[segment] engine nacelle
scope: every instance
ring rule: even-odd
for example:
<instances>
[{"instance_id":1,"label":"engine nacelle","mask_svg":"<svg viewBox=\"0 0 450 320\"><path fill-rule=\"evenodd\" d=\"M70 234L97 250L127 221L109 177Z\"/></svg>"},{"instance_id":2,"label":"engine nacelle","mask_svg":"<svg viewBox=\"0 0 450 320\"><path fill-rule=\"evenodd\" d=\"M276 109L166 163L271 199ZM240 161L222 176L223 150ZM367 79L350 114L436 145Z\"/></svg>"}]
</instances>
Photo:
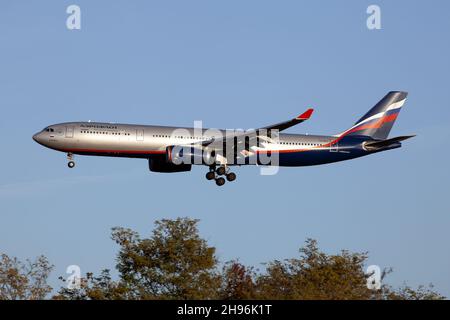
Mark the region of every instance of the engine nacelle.
<instances>
[{"instance_id":1,"label":"engine nacelle","mask_svg":"<svg viewBox=\"0 0 450 320\"><path fill-rule=\"evenodd\" d=\"M184 146L169 146L166 150L166 162L176 165L181 165L186 164L190 165L195 164L202 165L200 164L209 165L213 165L216 161L216 154L215 150L211 150L205 149L204 150L192 147Z\"/></svg>"},{"instance_id":2,"label":"engine nacelle","mask_svg":"<svg viewBox=\"0 0 450 320\"><path fill-rule=\"evenodd\" d=\"M192 165L188 164L184 164L178 165L171 163L166 162L166 161L162 156L161 158L157 158L149 159L149 170L153 172L167 173L184 172L191 171L192 167Z\"/></svg>"}]
</instances>

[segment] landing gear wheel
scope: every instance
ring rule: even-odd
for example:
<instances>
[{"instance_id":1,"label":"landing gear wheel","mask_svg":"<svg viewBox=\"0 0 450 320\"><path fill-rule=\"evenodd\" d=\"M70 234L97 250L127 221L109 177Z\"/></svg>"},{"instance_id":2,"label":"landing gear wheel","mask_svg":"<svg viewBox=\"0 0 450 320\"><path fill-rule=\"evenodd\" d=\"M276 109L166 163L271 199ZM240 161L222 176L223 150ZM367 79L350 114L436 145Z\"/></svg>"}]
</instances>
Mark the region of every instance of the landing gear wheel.
<instances>
[{"instance_id":1,"label":"landing gear wheel","mask_svg":"<svg viewBox=\"0 0 450 320\"><path fill-rule=\"evenodd\" d=\"M212 172L209 172L206 174L206 178L207 180L211 180L215 179L215 173L213 170Z\"/></svg>"},{"instance_id":2,"label":"landing gear wheel","mask_svg":"<svg viewBox=\"0 0 450 320\"><path fill-rule=\"evenodd\" d=\"M236 181L236 174L232 172L231 172L226 175L226 179L230 182L234 181L235 179Z\"/></svg>"},{"instance_id":3,"label":"landing gear wheel","mask_svg":"<svg viewBox=\"0 0 450 320\"><path fill-rule=\"evenodd\" d=\"M226 172L226 170L224 166L222 166L216 169L216 173L219 175L224 175Z\"/></svg>"},{"instance_id":4,"label":"landing gear wheel","mask_svg":"<svg viewBox=\"0 0 450 320\"><path fill-rule=\"evenodd\" d=\"M216 185L219 186L223 186L225 183L225 179L223 178L220 178L216 179Z\"/></svg>"},{"instance_id":5,"label":"landing gear wheel","mask_svg":"<svg viewBox=\"0 0 450 320\"><path fill-rule=\"evenodd\" d=\"M72 153L67 153L68 164L67 164L69 168L74 168L75 166L75 162L73 160L74 158Z\"/></svg>"}]
</instances>

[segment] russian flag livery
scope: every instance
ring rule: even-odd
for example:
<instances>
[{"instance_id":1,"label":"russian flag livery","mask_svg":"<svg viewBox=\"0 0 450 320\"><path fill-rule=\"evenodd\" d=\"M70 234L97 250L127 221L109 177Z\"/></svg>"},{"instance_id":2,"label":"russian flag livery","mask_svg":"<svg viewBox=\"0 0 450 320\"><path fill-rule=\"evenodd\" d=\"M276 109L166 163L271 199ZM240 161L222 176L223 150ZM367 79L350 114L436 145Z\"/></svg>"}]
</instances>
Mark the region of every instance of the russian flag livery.
<instances>
[{"instance_id":1,"label":"russian flag livery","mask_svg":"<svg viewBox=\"0 0 450 320\"><path fill-rule=\"evenodd\" d=\"M407 92L394 91L389 93L360 119L356 122L354 126L338 136L367 136L377 140L383 140L387 138L399 113L407 98Z\"/></svg>"}]
</instances>

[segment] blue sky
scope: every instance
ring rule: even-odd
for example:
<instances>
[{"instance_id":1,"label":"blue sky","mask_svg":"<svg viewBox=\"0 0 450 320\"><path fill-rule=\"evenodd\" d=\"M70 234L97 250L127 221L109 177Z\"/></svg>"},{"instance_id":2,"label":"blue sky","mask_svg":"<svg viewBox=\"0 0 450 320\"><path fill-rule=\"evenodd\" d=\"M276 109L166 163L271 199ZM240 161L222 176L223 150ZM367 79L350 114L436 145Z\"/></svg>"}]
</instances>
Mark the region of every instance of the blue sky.
<instances>
[{"instance_id":1,"label":"blue sky","mask_svg":"<svg viewBox=\"0 0 450 320\"><path fill-rule=\"evenodd\" d=\"M117 247L109 238L111 226L131 227L145 236L151 232L154 220L184 216L201 219L200 232L217 249L221 261L236 258L253 265L270 260L294 257L307 237L316 238L324 251L331 253L344 249L369 252L369 263L395 269L388 281L394 285L409 284L415 286L432 282L440 293L450 296L450 206L448 201L450 117L449 100L450 44L448 40L450 3L445 1L237 1L0 1L0 135L3 139L0 161L0 251L25 259L44 254L56 265L51 281L56 286L68 265L77 264L85 272L114 267ZM403 90L411 92L391 135L418 134L415 139L405 142L403 148L352 161L317 167L282 169L276 176L261 176L255 167L237 168L238 180L220 189L204 179L205 168L197 167L189 174L166 175L150 173L144 160L78 157L76 170L68 170L64 154L45 149L32 141L30 136L47 125L60 122L88 120L188 126L201 119L205 127L239 128L256 127L288 119L311 107L317 109L311 120L288 131L295 133L335 134L349 127L389 90ZM82 30L70 32L65 26L67 6L74 3L82 8ZM374 3L382 9L382 30L369 31L366 26L367 6Z\"/></svg>"}]
</instances>

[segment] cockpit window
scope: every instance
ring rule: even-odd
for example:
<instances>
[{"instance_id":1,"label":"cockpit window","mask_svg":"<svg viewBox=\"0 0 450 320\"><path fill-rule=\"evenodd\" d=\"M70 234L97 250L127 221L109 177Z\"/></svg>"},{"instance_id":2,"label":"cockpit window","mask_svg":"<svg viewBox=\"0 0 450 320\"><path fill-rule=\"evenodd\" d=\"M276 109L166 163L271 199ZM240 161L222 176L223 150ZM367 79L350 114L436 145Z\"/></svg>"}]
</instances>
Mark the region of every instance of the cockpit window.
<instances>
[{"instance_id":1,"label":"cockpit window","mask_svg":"<svg viewBox=\"0 0 450 320\"><path fill-rule=\"evenodd\" d=\"M54 132L54 129L52 128L45 128L44 131L49 132Z\"/></svg>"}]
</instances>

